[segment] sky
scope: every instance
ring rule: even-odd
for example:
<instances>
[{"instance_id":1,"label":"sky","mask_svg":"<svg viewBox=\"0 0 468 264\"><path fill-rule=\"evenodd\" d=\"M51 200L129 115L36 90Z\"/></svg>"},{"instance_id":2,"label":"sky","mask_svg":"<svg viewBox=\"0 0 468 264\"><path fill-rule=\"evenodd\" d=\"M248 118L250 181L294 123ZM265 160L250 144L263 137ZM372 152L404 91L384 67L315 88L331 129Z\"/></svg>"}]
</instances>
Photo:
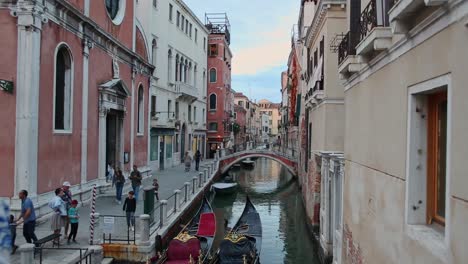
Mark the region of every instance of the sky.
<instances>
[{"instance_id":1,"label":"sky","mask_svg":"<svg viewBox=\"0 0 468 264\"><path fill-rule=\"evenodd\" d=\"M287 69L287 62L290 50L291 31L293 26L297 21L300 4L300 0L183 0L203 23L204 21L205 13L227 13L231 26L231 49L233 53L232 68L232 87L235 91L243 93L253 100L267 99L278 104L281 100L281 72Z\"/></svg>"}]
</instances>

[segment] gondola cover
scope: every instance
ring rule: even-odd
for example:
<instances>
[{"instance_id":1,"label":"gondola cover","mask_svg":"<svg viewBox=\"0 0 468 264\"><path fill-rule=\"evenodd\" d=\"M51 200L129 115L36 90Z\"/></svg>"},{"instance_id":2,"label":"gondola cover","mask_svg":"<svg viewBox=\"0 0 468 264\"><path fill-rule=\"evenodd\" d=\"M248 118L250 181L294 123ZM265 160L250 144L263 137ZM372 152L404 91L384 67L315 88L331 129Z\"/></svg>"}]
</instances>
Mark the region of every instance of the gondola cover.
<instances>
[{"instance_id":1,"label":"gondola cover","mask_svg":"<svg viewBox=\"0 0 468 264\"><path fill-rule=\"evenodd\" d=\"M241 235L233 234L227 237L222 241L220 245L219 258L219 263L224 264L244 264L244 258L246 259L246 263L251 263L255 255L256 248L255 247L255 243L246 237Z\"/></svg>"}]
</instances>

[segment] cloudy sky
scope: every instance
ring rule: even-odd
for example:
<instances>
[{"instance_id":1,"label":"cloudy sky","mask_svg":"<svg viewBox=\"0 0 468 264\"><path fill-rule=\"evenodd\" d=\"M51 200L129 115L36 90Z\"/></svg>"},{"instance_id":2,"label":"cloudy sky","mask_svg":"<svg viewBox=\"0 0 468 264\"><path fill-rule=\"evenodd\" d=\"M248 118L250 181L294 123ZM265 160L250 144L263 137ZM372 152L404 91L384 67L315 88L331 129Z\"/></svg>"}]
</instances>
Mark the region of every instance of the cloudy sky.
<instances>
[{"instance_id":1,"label":"cloudy sky","mask_svg":"<svg viewBox=\"0 0 468 264\"><path fill-rule=\"evenodd\" d=\"M245 94L251 98L259 100L265 98L275 102L280 102L281 98L280 88L281 90L280 78L281 72L286 69L287 61L290 49L290 39L292 26L296 23L300 4L300 0L183 0L204 23L205 13L222 12L227 12L231 25L231 49L233 53L233 65L232 88Z\"/></svg>"}]
</instances>

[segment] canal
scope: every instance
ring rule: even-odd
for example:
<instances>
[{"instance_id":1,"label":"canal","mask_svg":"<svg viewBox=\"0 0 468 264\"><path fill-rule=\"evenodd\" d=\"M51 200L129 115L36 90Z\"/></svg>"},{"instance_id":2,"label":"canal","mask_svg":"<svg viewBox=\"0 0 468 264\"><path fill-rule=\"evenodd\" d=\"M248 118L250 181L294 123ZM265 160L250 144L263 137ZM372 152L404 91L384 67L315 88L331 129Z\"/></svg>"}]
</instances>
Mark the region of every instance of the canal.
<instances>
[{"instance_id":1,"label":"canal","mask_svg":"<svg viewBox=\"0 0 468 264\"><path fill-rule=\"evenodd\" d=\"M218 223L223 223L225 219L228 220L229 226L233 226L243 211L246 195L248 194L260 214L263 230L263 241L260 262L269 264L278 263L305 263L312 264L319 263L311 235L308 231L307 221L299 188L295 181L291 181L292 175L279 163L268 159L260 158L255 161L255 168L248 170L244 169L230 170L229 174L241 185L239 191L231 195L219 195L215 197L212 205L216 215ZM223 224L218 224L219 229L213 247L217 248L223 237Z\"/></svg>"}]
</instances>

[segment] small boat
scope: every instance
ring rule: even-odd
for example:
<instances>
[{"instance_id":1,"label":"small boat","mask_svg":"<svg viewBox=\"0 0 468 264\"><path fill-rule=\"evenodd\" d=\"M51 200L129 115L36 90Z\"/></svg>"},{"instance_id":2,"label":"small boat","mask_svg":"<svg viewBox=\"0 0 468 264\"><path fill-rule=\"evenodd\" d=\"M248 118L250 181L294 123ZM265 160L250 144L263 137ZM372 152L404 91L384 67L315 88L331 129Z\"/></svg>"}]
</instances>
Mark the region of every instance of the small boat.
<instances>
[{"instance_id":1,"label":"small boat","mask_svg":"<svg viewBox=\"0 0 468 264\"><path fill-rule=\"evenodd\" d=\"M255 163L254 161L249 158L248 158L244 160L243 159L242 163L244 166L245 167L253 167Z\"/></svg>"},{"instance_id":2,"label":"small boat","mask_svg":"<svg viewBox=\"0 0 468 264\"><path fill-rule=\"evenodd\" d=\"M221 242L220 247L210 263L220 263L218 264L229 263L256 264L260 262L259 258L261 250L262 238L262 228L260 216L255 207L247 196L246 204L242 214L238 221Z\"/></svg>"},{"instance_id":3,"label":"small boat","mask_svg":"<svg viewBox=\"0 0 468 264\"><path fill-rule=\"evenodd\" d=\"M201 206L197 213L175 238L171 240L167 249L162 253L160 258L156 263L176 264L177 263L208 263L216 231L216 217L210 204L206 197L204 197Z\"/></svg>"},{"instance_id":4,"label":"small boat","mask_svg":"<svg viewBox=\"0 0 468 264\"><path fill-rule=\"evenodd\" d=\"M238 184L236 183L214 183L211 188L215 191L216 194L223 194L234 193L237 189Z\"/></svg>"}]
</instances>

